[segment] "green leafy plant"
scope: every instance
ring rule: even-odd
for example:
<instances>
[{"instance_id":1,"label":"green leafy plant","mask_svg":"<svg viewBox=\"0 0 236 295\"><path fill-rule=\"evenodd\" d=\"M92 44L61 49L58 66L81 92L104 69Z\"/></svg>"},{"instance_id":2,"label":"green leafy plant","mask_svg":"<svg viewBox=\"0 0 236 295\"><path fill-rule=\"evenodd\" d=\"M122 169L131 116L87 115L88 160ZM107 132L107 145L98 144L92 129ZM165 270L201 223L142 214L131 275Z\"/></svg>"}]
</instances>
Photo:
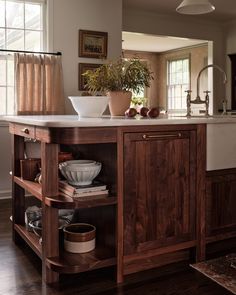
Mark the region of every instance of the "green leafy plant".
<instances>
[{"instance_id":1,"label":"green leafy plant","mask_svg":"<svg viewBox=\"0 0 236 295\"><path fill-rule=\"evenodd\" d=\"M85 86L89 91L96 92L119 91L131 91L137 94L139 94L145 87L149 87L151 79L153 79L152 73L149 69L145 62L143 62L136 58L128 60L120 59L106 63L101 66L95 70L90 70L86 71L83 75L86 81Z\"/></svg>"},{"instance_id":2,"label":"green leafy plant","mask_svg":"<svg viewBox=\"0 0 236 295\"><path fill-rule=\"evenodd\" d=\"M136 107L137 106L146 105L147 101L147 98L143 97L135 97L135 96L131 98L131 104Z\"/></svg>"}]
</instances>

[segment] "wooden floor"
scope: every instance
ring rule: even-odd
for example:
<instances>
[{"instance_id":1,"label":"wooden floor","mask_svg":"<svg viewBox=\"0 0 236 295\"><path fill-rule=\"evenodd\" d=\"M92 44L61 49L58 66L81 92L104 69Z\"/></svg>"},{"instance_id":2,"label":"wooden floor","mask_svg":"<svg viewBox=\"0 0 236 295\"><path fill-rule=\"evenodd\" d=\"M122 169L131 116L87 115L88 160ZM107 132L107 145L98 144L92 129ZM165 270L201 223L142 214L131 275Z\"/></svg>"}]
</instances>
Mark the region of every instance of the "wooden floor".
<instances>
[{"instance_id":1,"label":"wooden floor","mask_svg":"<svg viewBox=\"0 0 236 295\"><path fill-rule=\"evenodd\" d=\"M10 212L10 205L8 201L0 201L0 295L24 295L39 294L48 295L63 294L67 295L69 294L90 295L94 294L115 295L124 295L128 294L133 295L148 295L146 294L158 295L227 295L231 294L185 264L178 264L149 271L127 277L125 285L117 287L114 281L114 269L109 269L92 272L73 277L71 276L63 277L60 284L52 287L48 287L41 283L41 265L40 261L28 247L18 248L11 240L11 225L9 220Z\"/></svg>"}]
</instances>

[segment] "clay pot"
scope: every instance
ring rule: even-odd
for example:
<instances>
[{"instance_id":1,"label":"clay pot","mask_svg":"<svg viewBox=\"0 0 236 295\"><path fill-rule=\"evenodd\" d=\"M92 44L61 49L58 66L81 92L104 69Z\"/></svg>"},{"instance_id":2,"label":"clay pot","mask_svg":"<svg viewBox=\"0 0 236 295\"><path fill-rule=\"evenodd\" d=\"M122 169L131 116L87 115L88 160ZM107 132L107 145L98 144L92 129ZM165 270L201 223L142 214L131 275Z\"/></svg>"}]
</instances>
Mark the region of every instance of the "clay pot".
<instances>
[{"instance_id":1,"label":"clay pot","mask_svg":"<svg viewBox=\"0 0 236 295\"><path fill-rule=\"evenodd\" d=\"M110 97L109 102L109 107L111 115L112 116L123 116L125 115L125 111L130 107L131 98L132 96L132 92L130 91L112 91L107 93L107 95Z\"/></svg>"},{"instance_id":2,"label":"clay pot","mask_svg":"<svg viewBox=\"0 0 236 295\"><path fill-rule=\"evenodd\" d=\"M67 225L63 228L64 236L64 247L67 252L76 253L85 253L94 250L95 246L95 241L96 229L93 225L89 224L81 223L74 223L76 224L71 224Z\"/></svg>"}]
</instances>

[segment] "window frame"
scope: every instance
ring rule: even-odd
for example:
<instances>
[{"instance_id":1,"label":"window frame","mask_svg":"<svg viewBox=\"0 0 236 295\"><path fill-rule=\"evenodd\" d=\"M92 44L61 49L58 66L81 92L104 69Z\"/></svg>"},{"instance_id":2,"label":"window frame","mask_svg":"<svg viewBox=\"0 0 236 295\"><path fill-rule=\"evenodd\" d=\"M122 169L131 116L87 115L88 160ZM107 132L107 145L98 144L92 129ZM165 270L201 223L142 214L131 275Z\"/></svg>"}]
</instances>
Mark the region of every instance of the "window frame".
<instances>
[{"instance_id":1,"label":"window frame","mask_svg":"<svg viewBox=\"0 0 236 295\"><path fill-rule=\"evenodd\" d=\"M171 62L182 60L181 61L188 59L188 65L189 87L187 88L191 89L191 54L186 54L184 55L171 57L166 60L166 105L168 113L186 113L187 108L183 109L170 109L169 106L169 100L168 91L170 86L169 81L169 67ZM178 85L185 85L181 83L182 84L175 84ZM186 96L187 98L187 93Z\"/></svg>"}]
</instances>

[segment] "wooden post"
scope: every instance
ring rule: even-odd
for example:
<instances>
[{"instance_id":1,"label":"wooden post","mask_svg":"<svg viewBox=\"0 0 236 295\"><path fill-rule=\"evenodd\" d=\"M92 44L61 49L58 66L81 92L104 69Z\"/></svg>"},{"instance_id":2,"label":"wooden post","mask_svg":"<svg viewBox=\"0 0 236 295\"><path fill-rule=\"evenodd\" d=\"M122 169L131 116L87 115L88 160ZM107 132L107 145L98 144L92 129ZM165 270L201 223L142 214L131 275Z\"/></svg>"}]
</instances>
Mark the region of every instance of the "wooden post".
<instances>
[{"instance_id":1,"label":"wooden post","mask_svg":"<svg viewBox=\"0 0 236 295\"><path fill-rule=\"evenodd\" d=\"M20 176L20 159L24 159L24 137L19 136L15 135L12 135L12 233L13 241L18 244L22 242L21 238L15 230L14 225L17 224L24 225L25 200L25 193L24 189L14 182L14 176Z\"/></svg>"},{"instance_id":2,"label":"wooden post","mask_svg":"<svg viewBox=\"0 0 236 295\"><path fill-rule=\"evenodd\" d=\"M118 129L117 140L117 169L118 173L117 178L117 283L122 283L124 279L123 274L124 273L123 268L123 263L124 265L123 258L123 233L124 229L123 220L123 170L123 131L120 129Z\"/></svg>"},{"instance_id":3,"label":"wooden post","mask_svg":"<svg viewBox=\"0 0 236 295\"><path fill-rule=\"evenodd\" d=\"M59 256L59 241L58 222L54 222L58 220L58 210L54 208L50 207L45 204L45 198L50 197L57 196L58 194L58 144L53 144L41 143L41 155L42 177L42 237L42 276L43 280L47 283L53 283L58 282L59 278L59 274L53 271L47 267L46 261L48 257L52 257Z\"/></svg>"},{"instance_id":4,"label":"wooden post","mask_svg":"<svg viewBox=\"0 0 236 295\"><path fill-rule=\"evenodd\" d=\"M197 240L196 253L196 260L197 262L205 260L206 250L206 236L205 227L206 193L206 124L198 125L197 130L197 190L196 197L197 195L196 208L196 236Z\"/></svg>"}]
</instances>

